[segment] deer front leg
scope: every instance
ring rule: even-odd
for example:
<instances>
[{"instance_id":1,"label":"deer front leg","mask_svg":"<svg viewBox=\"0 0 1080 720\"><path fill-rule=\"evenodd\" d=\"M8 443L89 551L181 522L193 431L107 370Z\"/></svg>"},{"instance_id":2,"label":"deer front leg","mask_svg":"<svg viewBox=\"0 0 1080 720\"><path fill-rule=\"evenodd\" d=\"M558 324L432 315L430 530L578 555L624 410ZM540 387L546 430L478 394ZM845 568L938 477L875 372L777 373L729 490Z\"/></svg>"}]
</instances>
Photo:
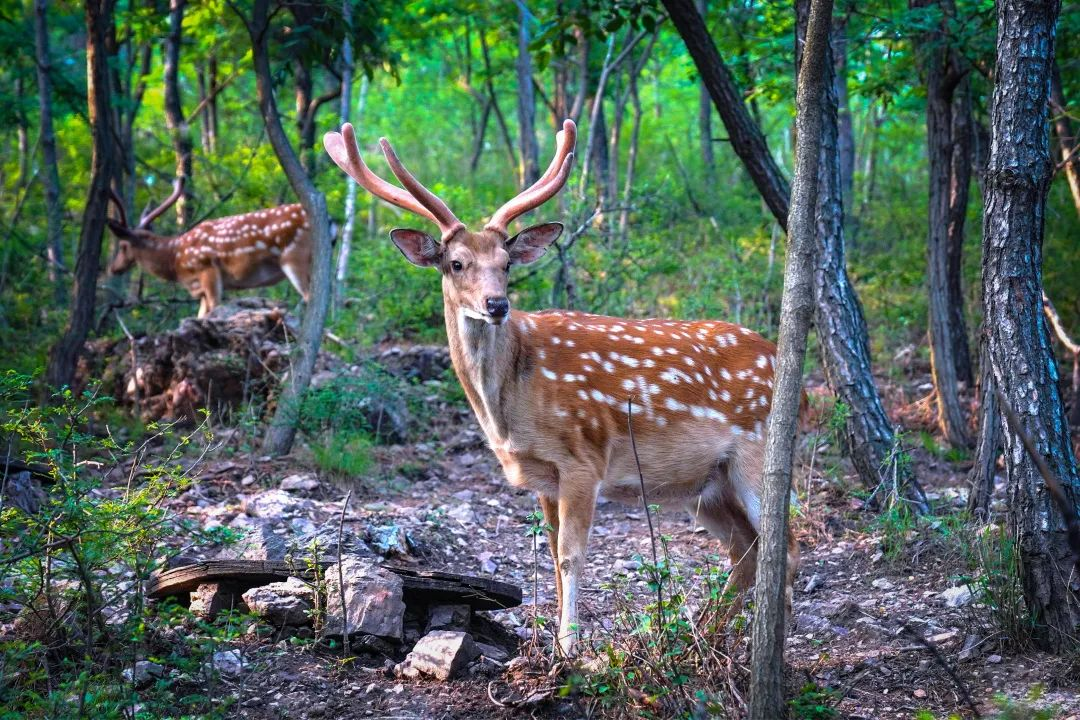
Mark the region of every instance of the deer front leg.
<instances>
[{"instance_id":1,"label":"deer front leg","mask_svg":"<svg viewBox=\"0 0 1080 720\"><path fill-rule=\"evenodd\" d=\"M558 542L559 529L560 525L559 518L559 507L557 498L540 494L538 498L548 528L546 532L550 553L553 559L558 611L561 615L563 605L562 584L559 561Z\"/></svg>"},{"instance_id":2,"label":"deer front leg","mask_svg":"<svg viewBox=\"0 0 1080 720\"><path fill-rule=\"evenodd\" d=\"M578 595L585 564L588 537L592 522L595 505L596 493L592 482L582 483L576 487L561 476L558 503L559 526L558 531L558 570L561 582L559 641L560 648L566 656L572 656L579 633L577 607Z\"/></svg>"}]
</instances>

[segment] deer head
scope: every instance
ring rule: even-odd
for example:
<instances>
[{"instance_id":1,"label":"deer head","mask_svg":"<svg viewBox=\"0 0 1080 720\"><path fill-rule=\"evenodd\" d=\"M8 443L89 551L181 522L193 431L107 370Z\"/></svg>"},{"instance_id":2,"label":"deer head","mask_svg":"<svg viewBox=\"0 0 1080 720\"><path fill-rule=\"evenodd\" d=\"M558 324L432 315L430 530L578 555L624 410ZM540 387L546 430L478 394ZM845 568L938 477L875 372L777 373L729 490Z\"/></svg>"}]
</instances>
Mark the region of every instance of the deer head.
<instances>
[{"instance_id":1,"label":"deer head","mask_svg":"<svg viewBox=\"0 0 1080 720\"><path fill-rule=\"evenodd\" d=\"M416 266L437 268L442 276L445 301L468 317L496 326L505 323L510 313L510 303L507 296L508 276L511 266L534 263L562 233L563 224L555 222L532 226L511 237L508 231L509 222L553 197L565 184L573 164L576 130L574 122L566 119L557 137L556 153L546 172L537 182L499 208L480 231L470 231L450 210L445 203L417 180L401 163L389 142L385 138L379 139L382 152L392 172L405 188L398 188L375 175L361 158L352 124L345 123L340 133L333 132L325 134L324 145L331 158L360 185L377 197L434 222L440 230L439 240L421 230L395 229L390 233L391 240L408 260Z\"/></svg>"},{"instance_id":2,"label":"deer head","mask_svg":"<svg viewBox=\"0 0 1080 720\"><path fill-rule=\"evenodd\" d=\"M108 218L106 221L111 231L119 240L117 251L108 268L111 275L118 275L127 272L137 261L137 250L151 246L163 238L150 230L150 225L178 200L183 192L184 180L181 176L174 181L174 189L170 196L156 208L149 209L141 215L138 225L134 227L129 226L125 209L121 200L113 190L109 190L109 198L117 208L119 220Z\"/></svg>"}]
</instances>

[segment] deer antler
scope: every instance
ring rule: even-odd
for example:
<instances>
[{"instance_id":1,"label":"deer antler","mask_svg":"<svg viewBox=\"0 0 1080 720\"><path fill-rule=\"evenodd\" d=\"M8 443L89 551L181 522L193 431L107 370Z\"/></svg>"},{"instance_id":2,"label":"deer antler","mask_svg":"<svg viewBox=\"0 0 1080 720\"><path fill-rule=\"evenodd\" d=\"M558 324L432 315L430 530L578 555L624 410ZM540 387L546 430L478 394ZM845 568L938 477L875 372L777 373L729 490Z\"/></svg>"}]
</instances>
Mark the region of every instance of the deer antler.
<instances>
[{"instance_id":1,"label":"deer antler","mask_svg":"<svg viewBox=\"0 0 1080 720\"><path fill-rule=\"evenodd\" d=\"M336 164L370 193L390 203L428 219L439 226L444 240L464 226L442 201L416 180L403 166L385 138L380 140L384 154L395 175L405 185L406 190L396 187L374 174L362 159L356 140L353 126L346 122L339 133L331 132L324 135L324 147Z\"/></svg>"},{"instance_id":2,"label":"deer antler","mask_svg":"<svg viewBox=\"0 0 1080 720\"><path fill-rule=\"evenodd\" d=\"M129 227L125 209L122 200L111 187L108 191L108 198L113 203L116 208L120 218L119 221L126 229Z\"/></svg>"},{"instance_id":3,"label":"deer antler","mask_svg":"<svg viewBox=\"0 0 1080 720\"><path fill-rule=\"evenodd\" d=\"M173 191L167 199L157 207L141 215L138 228L142 230L160 216L180 198L183 192L184 184L184 177L177 177L174 182L174 187ZM126 226L126 218L124 221Z\"/></svg>"},{"instance_id":4,"label":"deer antler","mask_svg":"<svg viewBox=\"0 0 1080 720\"><path fill-rule=\"evenodd\" d=\"M554 158L542 177L531 186L506 203L495 212L485 227L506 234L509 223L519 216L543 204L560 191L567 181L573 163L576 140L576 125L571 119L565 119L563 125L563 129L557 133L556 140L557 146Z\"/></svg>"}]
</instances>

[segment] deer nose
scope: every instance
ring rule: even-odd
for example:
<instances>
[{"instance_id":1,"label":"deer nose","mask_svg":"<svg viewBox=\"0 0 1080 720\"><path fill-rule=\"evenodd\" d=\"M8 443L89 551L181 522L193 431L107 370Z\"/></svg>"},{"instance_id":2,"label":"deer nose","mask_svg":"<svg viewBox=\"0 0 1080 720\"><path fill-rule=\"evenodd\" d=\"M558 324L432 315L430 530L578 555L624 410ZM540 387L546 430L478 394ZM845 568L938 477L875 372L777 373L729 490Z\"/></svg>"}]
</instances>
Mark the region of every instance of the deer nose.
<instances>
[{"instance_id":1,"label":"deer nose","mask_svg":"<svg viewBox=\"0 0 1080 720\"><path fill-rule=\"evenodd\" d=\"M493 298L487 298L485 302L486 310L491 317L500 318L505 316L509 313L510 307L509 300L505 297L495 297Z\"/></svg>"}]
</instances>

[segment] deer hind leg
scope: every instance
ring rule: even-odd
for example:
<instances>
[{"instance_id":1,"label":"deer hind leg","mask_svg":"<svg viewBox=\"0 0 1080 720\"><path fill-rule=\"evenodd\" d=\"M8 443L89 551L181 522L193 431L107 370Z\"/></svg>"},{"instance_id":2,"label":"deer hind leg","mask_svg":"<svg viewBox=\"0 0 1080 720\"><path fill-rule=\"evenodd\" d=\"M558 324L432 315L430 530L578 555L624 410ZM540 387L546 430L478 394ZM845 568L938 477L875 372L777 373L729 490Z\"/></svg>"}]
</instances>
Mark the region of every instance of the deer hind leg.
<instances>
[{"instance_id":1,"label":"deer hind leg","mask_svg":"<svg viewBox=\"0 0 1080 720\"><path fill-rule=\"evenodd\" d=\"M203 318L210 314L220 303L223 292L223 280L220 270L214 266L200 273L199 282L201 293L200 306L198 317Z\"/></svg>"},{"instance_id":2,"label":"deer hind leg","mask_svg":"<svg viewBox=\"0 0 1080 720\"><path fill-rule=\"evenodd\" d=\"M304 302L310 302L310 291L311 253L300 250L295 243L286 247L281 257L281 268L289 281L301 296Z\"/></svg>"},{"instance_id":3,"label":"deer hind leg","mask_svg":"<svg viewBox=\"0 0 1080 720\"><path fill-rule=\"evenodd\" d=\"M707 489L689 509L696 522L703 526L726 546L731 564L731 570L723 592L730 601L726 614L728 618L732 617L742 608L746 593L754 584L757 561L757 530L742 505L733 487L728 467L724 464L718 464L707 483Z\"/></svg>"},{"instance_id":4,"label":"deer hind leg","mask_svg":"<svg viewBox=\"0 0 1080 720\"><path fill-rule=\"evenodd\" d=\"M559 510L558 499L540 493L538 498L548 528L546 532L550 553L553 559L558 611L561 615L563 605L562 579L560 571L558 547L559 524Z\"/></svg>"},{"instance_id":5,"label":"deer hind leg","mask_svg":"<svg viewBox=\"0 0 1080 720\"><path fill-rule=\"evenodd\" d=\"M587 482L576 483L561 474L558 504L558 524L557 570L560 576L561 592L559 634L559 645L564 655L571 656L574 652L574 647L579 635L577 605L581 579L585 566L588 537L592 522L596 499L595 483Z\"/></svg>"}]
</instances>

